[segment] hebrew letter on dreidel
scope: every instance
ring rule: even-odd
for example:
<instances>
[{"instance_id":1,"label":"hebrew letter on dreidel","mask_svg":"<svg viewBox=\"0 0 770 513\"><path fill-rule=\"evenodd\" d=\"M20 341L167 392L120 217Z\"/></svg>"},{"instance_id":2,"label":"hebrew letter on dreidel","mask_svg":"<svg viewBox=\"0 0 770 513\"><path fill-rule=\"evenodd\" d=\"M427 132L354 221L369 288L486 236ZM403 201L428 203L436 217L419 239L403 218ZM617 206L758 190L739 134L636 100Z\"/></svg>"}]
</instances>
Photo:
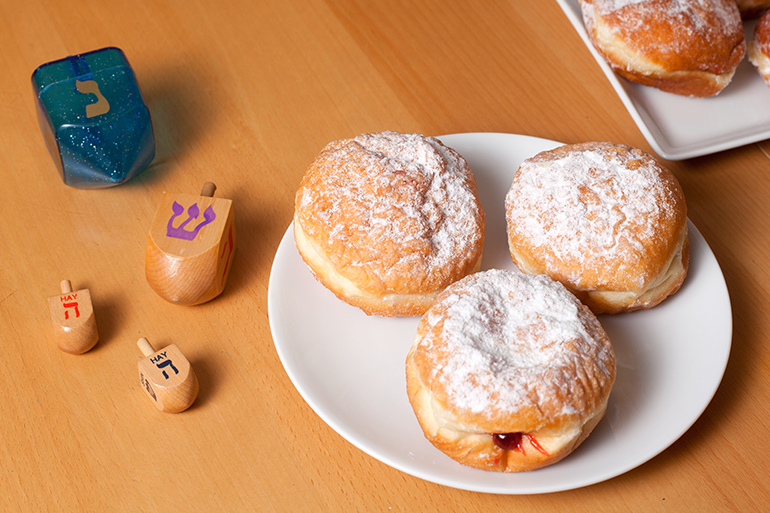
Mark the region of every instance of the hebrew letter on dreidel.
<instances>
[{"instance_id":1,"label":"hebrew letter on dreidel","mask_svg":"<svg viewBox=\"0 0 770 513\"><path fill-rule=\"evenodd\" d=\"M179 374L179 370L174 366L171 360L166 360L162 362L155 365L160 369L164 367L171 366L171 368L174 372L175 374ZM162 371L163 376L168 380L169 376L165 370Z\"/></svg>"},{"instance_id":2,"label":"hebrew letter on dreidel","mask_svg":"<svg viewBox=\"0 0 770 513\"><path fill-rule=\"evenodd\" d=\"M84 81L76 80L76 87L79 92L85 94L94 94L97 98L97 102L86 105L86 117L90 118L105 114L111 109L109 103L100 91L98 83L93 80Z\"/></svg>"},{"instance_id":3,"label":"hebrew letter on dreidel","mask_svg":"<svg viewBox=\"0 0 770 513\"><path fill-rule=\"evenodd\" d=\"M184 229L190 221L199 217L199 208L196 202L187 209L188 218L177 227L173 226L174 220L184 212L184 207L175 201L172 205L173 214L169 220L167 226L167 236L179 239L190 241L194 240L200 231L204 226L213 222L216 218L216 214L210 204L206 209L203 215L204 220L191 231Z\"/></svg>"},{"instance_id":4,"label":"hebrew letter on dreidel","mask_svg":"<svg viewBox=\"0 0 770 513\"><path fill-rule=\"evenodd\" d=\"M76 302L71 302L69 303L64 303L61 305L65 308L64 315L65 320L69 319L69 311L65 309L71 308L74 308L75 316L76 318L80 316L80 313L78 307L78 303Z\"/></svg>"}]
</instances>

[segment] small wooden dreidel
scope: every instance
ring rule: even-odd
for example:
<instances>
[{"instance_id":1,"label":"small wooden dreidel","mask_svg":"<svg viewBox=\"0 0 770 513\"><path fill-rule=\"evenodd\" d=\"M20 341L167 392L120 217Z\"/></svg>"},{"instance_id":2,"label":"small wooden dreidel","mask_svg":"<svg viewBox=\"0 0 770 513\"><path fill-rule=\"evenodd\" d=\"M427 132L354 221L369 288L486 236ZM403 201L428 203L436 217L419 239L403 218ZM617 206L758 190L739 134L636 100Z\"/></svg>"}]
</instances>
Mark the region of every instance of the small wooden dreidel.
<instances>
[{"instance_id":1,"label":"small wooden dreidel","mask_svg":"<svg viewBox=\"0 0 770 513\"><path fill-rule=\"evenodd\" d=\"M111 187L124 183L145 169L155 156L155 140L149 111L140 92L136 77L124 53L119 48L109 47L64 58L41 65L32 73L32 83L37 102L38 120L47 147L65 184L72 187L90 189Z\"/></svg>"},{"instance_id":2,"label":"small wooden dreidel","mask_svg":"<svg viewBox=\"0 0 770 513\"><path fill-rule=\"evenodd\" d=\"M150 229L147 243L145 267L147 281L157 294L171 303L183 305L197 305L213 299L224 290L231 267L236 245L233 205L231 200L212 197L217 187L208 181L204 186L200 196L164 193L158 206Z\"/></svg>"},{"instance_id":3,"label":"small wooden dreidel","mask_svg":"<svg viewBox=\"0 0 770 513\"><path fill-rule=\"evenodd\" d=\"M48 297L49 306L57 344L62 351L73 354L81 354L93 348L99 339L89 289L84 289L73 292L70 280L63 280L60 285L62 294Z\"/></svg>"},{"instance_id":4,"label":"small wooden dreidel","mask_svg":"<svg viewBox=\"0 0 770 513\"><path fill-rule=\"evenodd\" d=\"M197 397L199 389L199 383L196 375L188 361L174 344L168 346L157 352L145 337L141 337L137 343L145 358L139 361L138 366L142 388L153 401L158 410L165 412L176 413L183 411L190 407Z\"/></svg>"}]
</instances>

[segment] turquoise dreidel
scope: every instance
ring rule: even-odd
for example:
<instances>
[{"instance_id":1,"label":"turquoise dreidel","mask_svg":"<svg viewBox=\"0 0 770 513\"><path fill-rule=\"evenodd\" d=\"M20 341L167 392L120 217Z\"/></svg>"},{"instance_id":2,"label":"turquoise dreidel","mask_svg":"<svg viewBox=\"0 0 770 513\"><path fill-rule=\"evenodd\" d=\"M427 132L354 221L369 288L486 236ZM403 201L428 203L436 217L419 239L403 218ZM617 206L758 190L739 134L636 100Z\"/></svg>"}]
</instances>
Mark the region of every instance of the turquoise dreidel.
<instances>
[{"instance_id":1,"label":"turquoise dreidel","mask_svg":"<svg viewBox=\"0 0 770 513\"><path fill-rule=\"evenodd\" d=\"M139 89L135 75L123 52L119 48L110 47L61 59L40 66L32 73L32 84L36 96L38 117L46 144L65 184L73 187L86 189L105 188L121 184L135 176L150 164L155 154L155 143L150 114Z\"/></svg>"}]
</instances>

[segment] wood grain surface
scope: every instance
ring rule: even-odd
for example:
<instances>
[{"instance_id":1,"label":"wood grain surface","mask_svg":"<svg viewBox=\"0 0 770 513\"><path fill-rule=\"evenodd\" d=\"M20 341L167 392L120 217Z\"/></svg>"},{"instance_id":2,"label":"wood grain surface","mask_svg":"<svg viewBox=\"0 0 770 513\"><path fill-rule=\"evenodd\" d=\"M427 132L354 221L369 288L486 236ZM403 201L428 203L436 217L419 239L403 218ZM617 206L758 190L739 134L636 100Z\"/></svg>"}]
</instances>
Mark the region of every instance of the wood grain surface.
<instances>
[{"instance_id":1,"label":"wood grain surface","mask_svg":"<svg viewBox=\"0 0 770 513\"><path fill-rule=\"evenodd\" d=\"M0 197L0 388L0 511L258 511L262 512L531 511L613 512L622 511L759 511L770 498L770 206L770 148L765 142L686 161L665 162L683 184L691 219L709 243L723 270L732 301L734 328L732 352L721 387L701 418L665 452L622 476L582 489L542 495L507 496L461 491L420 480L381 463L354 447L323 422L300 397L279 361L271 336L267 311L268 277L276 249L292 218L294 193L307 166L328 141L365 132L392 130L436 135L465 132L501 132L536 136L568 143L607 139L653 152L555 0L530 1L386 0L161 0L103 1L0 0L0 163L3 182ZM107 46L121 47L131 63L152 116L157 146L155 161L143 173L121 186L100 190L79 190L63 185L40 132L30 78L37 65ZM145 280L144 257L150 223L164 191L195 193L206 180L217 183L216 196L233 200L238 248L224 293L194 308L170 304L156 295ZM137 338L148 337L155 347L179 345L197 374L201 390L191 409L175 415L159 412L148 402L137 375ZM64 278L90 291L100 342L84 355L69 355L56 348L47 301Z\"/></svg>"}]
</instances>

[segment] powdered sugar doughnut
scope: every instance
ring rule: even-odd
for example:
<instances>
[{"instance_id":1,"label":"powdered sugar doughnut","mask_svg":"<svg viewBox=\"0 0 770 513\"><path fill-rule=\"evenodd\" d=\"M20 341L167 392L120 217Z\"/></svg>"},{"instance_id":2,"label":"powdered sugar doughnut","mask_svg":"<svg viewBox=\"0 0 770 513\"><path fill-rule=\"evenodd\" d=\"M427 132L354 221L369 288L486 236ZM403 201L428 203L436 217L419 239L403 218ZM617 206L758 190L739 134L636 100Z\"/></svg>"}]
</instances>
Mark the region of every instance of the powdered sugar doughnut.
<instances>
[{"instance_id":1,"label":"powdered sugar doughnut","mask_svg":"<svg viewBox=\"0 0 770 513\"><path fill-rule=\"evenodd\" d=\"M525 273L546 274L564 284L596 313L614 313L653 307L680 288L686 275L689 259L685 197L677 179L652 157L638 149L610 143L583 143L564 146L539 154L521 163L506 197L506 214L509 248L514 263Z\"/></svg>"},{"instance_id":2,"label":"powdered sugar doughnut","mask_svg":"<svg viewBox=\"0 0 770 513\"><path fill-rule=\"evenodd\" d=\"M753 37L748 46L748 57L751 63L770 87L770 10L760 17L754 29Z\"/></svg>"},{"instance_id":3,"label":"powdered sugar doughnut","mask_svg":"<svg viewBox=\"0 0 770 513\"><path fill-rule=\"evenodd\" d=\"M603 416L615 377L615 355L607 335L594 315L560 284L543 275L531 275L505 270L490 270L471 275L448 287L421 319L415 341L406 359L407 394L416 416L427 439L445 454L465 465L486 470L514 472L531 470L555 463L570 454L591 432Z\"/></svg>"},{"instance_id":4,"label":"powdered sugar doughnut","mask_svg":"<svg viewBox=\"0 0 770 513\"><path fill-rule=\"evenodd\" d=\"M295 198L294 231L296 245L303 259L319 281L343 300L369 314L388 316L421 315L445 287L480 267L484 236L484 213L478 200L475 179L465 160L455 151L434 138L387 131L336 141L327 145L306 172Z\"/></svg>"},{"instance_id":5,"label":"powdered sugar doughnut","mask_svg":"<svg viewBox=\"0 0 770 513\"><path fill-rule=\"evenodd\" d=\"M586 30L594 46L617 73L631 81L683 96L707 97L717 94L729 84L746 50L742 21L735 0L580 0Z\"/></svg>"}]
</instances>

